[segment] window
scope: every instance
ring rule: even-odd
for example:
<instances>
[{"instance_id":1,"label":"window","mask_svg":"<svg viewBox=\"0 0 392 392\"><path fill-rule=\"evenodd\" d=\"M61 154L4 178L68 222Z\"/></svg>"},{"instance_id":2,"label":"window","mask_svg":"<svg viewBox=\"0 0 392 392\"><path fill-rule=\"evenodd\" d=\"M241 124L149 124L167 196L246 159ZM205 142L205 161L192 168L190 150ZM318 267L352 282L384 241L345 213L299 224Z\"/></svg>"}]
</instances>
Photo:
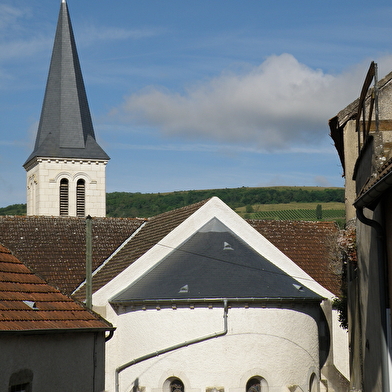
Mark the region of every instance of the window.
<instances>
[{"instance_id":1,"label":"window","mask_svg":"<svg viewBox=\"0 0 392 392\"><path fill-rule=\"evenodd\" d=\"M313 373L310 378L309 387L309 391L312 392L317 392L318 390L317 382L317 378L315 374Z\"/></svg>"},{"instance_id":2,"label":"window","mask_svg":"<svg viewBox=\"0 0 392 392\"><path fill-rule=\"evenodd\" d=\"M255 376L250 379L249 380L246 385L246 392L268 392L268 385L267 381L263 378L258 376Z\"/></svg>"},{"instance_id":3,"label":"window","mask_svg":"<svg viewBox=\"0 0 392 392\"><path fill-rule=\"evenodd\" d=\"M69 183L67 179L63 178L60 182L60 212L59 210L60 216L68 216L69 212Z\"/></svg>"},{"instance_id":4,"label":"window","mask_svg":"<svg viewBox=\"0 0 392 392\"><path fill-rule=\"evenodd\" d=\"M184 386L181 380L176 378L170 382L170 392L184 392Z\"/></svg>"},{"instance_id":5,"label":"window","mask_svg":"<svg viewBox=\"0 0 392 392\"><path fill-rule=\"evenodd\" d=\"M8 391L11 392L30 392L32 391L32 387L33 375L32 371L28 369L24 369L12 374L9 381L9 386Z\"/></svg>"},{"instance_id":6,"label":"window","mask_svg":"<svg viewBox=\"0 0 392 392\"><path fill-rule=\"evenodd\" d=\"M184 383L178 377L174 376L168 378L164 381L162 391L165 392L184 392L185 390Z\"/></svg>"},{"instance_id":7,"label":"window","mask_svg":"<svg viewBox=\"0 0 392 392\"><path fill-rule=\"evenodd\" d=\"M10 392L26 392L30 391L29 383L24 383L26 384L22 384L11 386L10 388Z\"/></svg>"},{"instance_id":8,"label":"window","mask_svg":"<svg viewBox=\"0 0 392 392\"><path fill-rule=\"evenodd\" d=\"M76 202L77 216L80 217L84 217L85 215L85 180L81 179L80 178L77 182L76 193Z\"/></svg>"}]
</instances>

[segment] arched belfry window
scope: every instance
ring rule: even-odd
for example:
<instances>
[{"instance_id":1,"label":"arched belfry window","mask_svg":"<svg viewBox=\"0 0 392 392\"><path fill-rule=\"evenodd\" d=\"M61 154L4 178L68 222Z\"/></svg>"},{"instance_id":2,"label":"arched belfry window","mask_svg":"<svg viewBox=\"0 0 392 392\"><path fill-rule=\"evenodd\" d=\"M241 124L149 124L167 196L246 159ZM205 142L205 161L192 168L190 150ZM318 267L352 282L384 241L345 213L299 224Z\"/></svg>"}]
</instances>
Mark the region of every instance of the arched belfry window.
<instances>
[{"instance_id":1,"label":"arched belfry window","mask_svg":"<svg viewBox=\"0 0 392 392\"><path fill-rule=\"evenodd\" d=\"M312 392L316 392L318 391L317 378L315 374L313 373L310 378L309 387L309 391Z\"/></svg>"},{"instance_id":2,"label":"arched belfry window","mask_svg":"<svg viewBox=\"0 0 392 392\"><path fill-rule=\"evenodd\" d=\"M176 378L170 382L170 392L184 392L184 385L180 379Z\"/></svg>"},{"instance_id":3,"label":"arched belfry window","mask_svg":"<svg viewBox=\"0 0 392 392\"><path fill-rule=\"evenodd\" d=\"M68 179L64 178L60 180L60 194L59 199L60 197L59 203L60 207L59 212L60 216L68 216L69 214L69 183Z\"/></svg>"},{"instance_id":4,"label":"arched belfry window","mask_svg":"<svg viewBox=\"0 0 392 392\"><path fill-rule=\"evenodd\" d=\"M77 182L76 191L76 212L78 217L84 217L85 215L85 180L81 179L80 178Z\"/></svg>"},{"instance_id":5,"label":"arched belfry window","mask_svg":"<svg viewBox=\"0 0 392 392\"><path fill-rule=\"evenodd\" d=\"M246 392L268 392L268 385L267 381L264 378L257 376L250 378L246 385Z\"/></svg>"}]
</instances>

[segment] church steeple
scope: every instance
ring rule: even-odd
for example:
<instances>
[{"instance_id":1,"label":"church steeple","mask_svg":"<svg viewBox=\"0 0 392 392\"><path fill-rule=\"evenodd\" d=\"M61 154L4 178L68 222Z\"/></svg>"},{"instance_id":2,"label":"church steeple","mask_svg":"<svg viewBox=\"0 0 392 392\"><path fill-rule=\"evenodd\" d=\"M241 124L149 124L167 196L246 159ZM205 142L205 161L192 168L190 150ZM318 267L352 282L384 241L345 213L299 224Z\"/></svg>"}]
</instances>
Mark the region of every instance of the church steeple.
<instances>
[{"instance_id":1,"label":"church steeple","mask_svg":"<svg viewBox=\"0 0 392 392\"><path fill-rule=\"evenodd\" d=\"M32 159L38 157L79 158L102 159L110 159L96 141L85 89L70 18L66 1L62 0L53 49L49 73L41 115L34 151L27 160L25 165Z\"/></svg>"},{"instance_id":2,"label":"church steeple","mask_svg":"<svg viewBox=\"0 0 392 392\"><path fill-rule=\"evenodd\" d=\"M77 51L72 27L66 1L62 0L59 15L49 72L41 114L34 150L24 164L28 176L27 183L28 192L27 205L28 215L34 214L41 215L84 215L105 216L105 180L104 167L110 158L98 144L96 140ZM81 188L76 188L78 183L83 183L83 207L78 209L82 202L76 197ZM61 190L65 192L65 182L68 188L68 198L60 198ZM87 194L96 194L95 198L88 200ZM43 178L43 174L49 170L49 178ZM53 200L49 203L43 202L49 199ZM96 169L102 165L104 169Z\"/></svg>"}]
</instances>

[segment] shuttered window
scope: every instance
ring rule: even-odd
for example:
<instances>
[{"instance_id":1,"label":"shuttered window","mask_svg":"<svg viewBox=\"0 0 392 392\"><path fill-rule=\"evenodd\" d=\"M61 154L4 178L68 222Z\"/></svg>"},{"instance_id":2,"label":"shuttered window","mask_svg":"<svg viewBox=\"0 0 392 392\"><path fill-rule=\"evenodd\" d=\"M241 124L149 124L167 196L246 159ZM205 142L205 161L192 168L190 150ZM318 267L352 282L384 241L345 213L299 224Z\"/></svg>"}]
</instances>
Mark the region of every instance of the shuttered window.
<instances>
[{"instance_id":1,"label":"shuttered window","mask_svg":"<svg viewBox=\"0 0 392 392\"><path fill-rule=\"evenodd\" d=\"M69 183L67 179L63 178L60 182L60 201L59 199L60 205L60 210L59 212L60 216L68 216L69 214Z\"/></svg>"},{"instance_id":2,"label":"shuttered window","mask_svg":"<svg viewBox=\"0 0 392 392\"><path fill-rule=\"evenodd\" d=\"M76 198L77 216L80 217L84 217L85 215L85 180L81 179L80 178L77 182L76 194Z\"/></svg>"}]
</instances>

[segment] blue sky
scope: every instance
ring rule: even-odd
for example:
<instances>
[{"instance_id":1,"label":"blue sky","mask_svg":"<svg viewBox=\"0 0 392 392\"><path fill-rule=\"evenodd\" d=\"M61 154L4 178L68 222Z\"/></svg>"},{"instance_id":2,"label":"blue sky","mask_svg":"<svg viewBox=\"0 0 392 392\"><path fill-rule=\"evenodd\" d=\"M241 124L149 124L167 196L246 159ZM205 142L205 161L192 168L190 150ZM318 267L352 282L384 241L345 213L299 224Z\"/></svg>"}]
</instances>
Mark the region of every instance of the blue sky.
<instances>
[{"instance_id":1,"label":"blue sky","mask_svg":"<svg viewBox=\"0 0 392 392\"><path fill-rule=\"evenodd\" d=\"M119 0L113 1L67 0L69 7L97 139L111 158L107 167L107 191L162 192L178 190L286 185L305 186L343 186L342 170L328 131L328 120L358 96L371 60L378 62L380 79L392 70L392 5L387 1L342 1L184 0ZM22 165L32 150L40 114L60 4L60 0L0 0L0 208L15 203L26 203L25 172Z\"/></svg>"}]
</instances>

